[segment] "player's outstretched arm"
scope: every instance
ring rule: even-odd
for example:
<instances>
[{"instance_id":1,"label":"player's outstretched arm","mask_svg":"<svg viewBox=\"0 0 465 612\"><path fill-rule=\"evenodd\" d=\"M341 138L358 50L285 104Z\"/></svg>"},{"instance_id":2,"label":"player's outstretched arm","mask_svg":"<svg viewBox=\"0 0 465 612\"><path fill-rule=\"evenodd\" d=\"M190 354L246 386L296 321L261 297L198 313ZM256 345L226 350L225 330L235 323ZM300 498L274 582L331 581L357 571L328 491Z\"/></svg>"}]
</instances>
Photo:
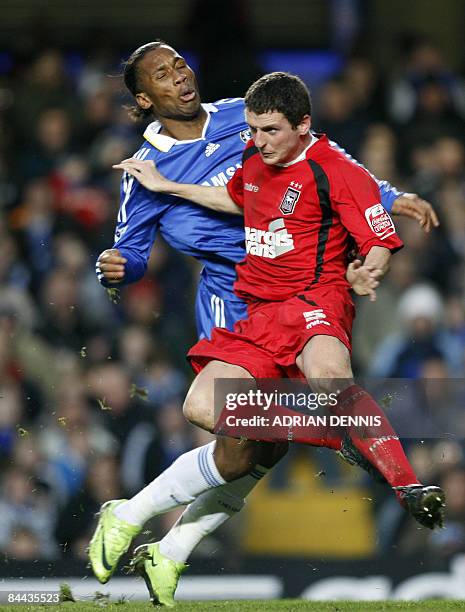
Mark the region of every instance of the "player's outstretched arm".
<instances>
[{"instance_id":1,"label":"player's outstretched arm","mask_svg":"<svg viewBox=\"0 0 465 612\"><path fill-rule=\"evenodd\" d=\"M229 195L225 187L210 187L191 184L178 183L170 180L163 176L158 170L152 160L140 160L133 158L129 158L113 166L113 168L123 170L137 179L146 189L156 192L169 194L189 200L195 203L218 212L223 212L235 214L243 214L242 209L236 205Z\"/></svg>"},{"instance_id":2,"label":"player's outstretched arm","mask_svg":"<svg viewBox=\"0 0 465 612\"><path fill-rule=\"evenodd\" d=\"M345 151L342 147L333 141L329 143L341 152L349 159L359 166L368 171L372 177L377 183L380 190L381 198L381 203L388 213L401 216L405 216L417 220L426 233L430 232L432 228L439 226L439 222L436 212L431 204L416 194L399 192L397 188L391 185L388 181L379 179L375 176L362 164Z\"/></svg>"},{"instance_id":3,"label":"player's outstretched arm","mask_svg":"<svg viewBox=\"0 0 465 612\"><path fill-rule=\"evenodd\" d=\"M431 229L439 226L439 221L436 212L430 203L413 193L404 193L395 199L392 206L392 214L409 217L417 220L426 233L430 233Z\"/></svg>"}]
</instances>

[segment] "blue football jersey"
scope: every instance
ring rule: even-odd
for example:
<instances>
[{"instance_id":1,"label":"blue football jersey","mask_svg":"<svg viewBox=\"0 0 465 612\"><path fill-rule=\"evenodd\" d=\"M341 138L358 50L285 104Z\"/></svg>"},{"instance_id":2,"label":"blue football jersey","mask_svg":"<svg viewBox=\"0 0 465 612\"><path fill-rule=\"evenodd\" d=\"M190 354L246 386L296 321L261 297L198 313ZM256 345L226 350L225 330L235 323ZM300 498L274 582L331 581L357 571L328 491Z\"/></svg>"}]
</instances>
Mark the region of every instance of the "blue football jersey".
<instances>
[{"instance_id":1,"label":"blue football jersey","mask_svg":"<svg viewBox=\"0 0 465 612\"><path fill-rule=\"evenodd\" d=\"M157 194L146 189L134 178L124 172L121 185L121 199L114 245L127 259L124 283L134 282L143 276L157 232L174 248L201 261L204 266L202 281L219 297L231 297L236 264L244 258L244 237L243 220L241 216L214 212L169 194ZM159 133L161 126L157 121L148 126L144 134L145 141L134 157L143 160L154 160L161 173L175 181L215 186L225 185L241 164L242 151L250 135L244 120L243 99L226 99L213 104L203 104L208 114L202 137L194 140L179 141Z\"/></svg>"},{"instance_id":2,"label":"blue football jersey","mask_svg":"<svg viewBox=\"0 0 465 612\"><path fill-rule=\"evenodd\" d=\"M230 329L237 318L245 316L245 305L234 295L232 287L235 277L235 265L245 257L243 217L212 211L171 195L154 193L143 187L134 177L124 172L121 183L121 196L114 245L127 260L124 282L118 286L136 281L144 275L153 245L158 233L176 250L196 258L203 264L196 306L196 315L200 336L209 336L213 326L226 326ZM153 160L162 174L174 181L214 186L225 186L241 163L243 149L251 135L244 117L244 101L240 97L202 105L208 114L201 138L179 141L159 133L162 127L158 121L151 123L144 132L145 141L134 157L143 160ZM386 182L379 182L384 207L390 212L393 200L400 194ZM99 280L104 286L113 286L107 283L97 268Z\"/></svg>"}]
</instances>

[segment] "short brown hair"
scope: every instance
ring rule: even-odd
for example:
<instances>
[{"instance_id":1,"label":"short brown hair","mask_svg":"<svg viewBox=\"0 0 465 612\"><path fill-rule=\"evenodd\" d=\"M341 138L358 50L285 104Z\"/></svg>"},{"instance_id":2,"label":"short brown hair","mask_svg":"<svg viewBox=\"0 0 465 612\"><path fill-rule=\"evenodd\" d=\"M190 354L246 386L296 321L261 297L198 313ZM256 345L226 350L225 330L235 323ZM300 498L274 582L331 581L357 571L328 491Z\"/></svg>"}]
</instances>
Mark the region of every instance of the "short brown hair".
<instances>
[{"instance_id":1,"label":"short brown hair","mask_svg":"<svg viewBox=\"0 0 465 612\"><path fill-rule=\"evenodd\" d=\"M260 78L251 85L248 90L245 97L246 108L250 111L258 115L270 112L279 112L283 114L294 129L298 126L306 115L311 115L311 99L309 90L305 84L298 76L283 72L274 72L265 75Z\"/></svg>"}]
</instances>

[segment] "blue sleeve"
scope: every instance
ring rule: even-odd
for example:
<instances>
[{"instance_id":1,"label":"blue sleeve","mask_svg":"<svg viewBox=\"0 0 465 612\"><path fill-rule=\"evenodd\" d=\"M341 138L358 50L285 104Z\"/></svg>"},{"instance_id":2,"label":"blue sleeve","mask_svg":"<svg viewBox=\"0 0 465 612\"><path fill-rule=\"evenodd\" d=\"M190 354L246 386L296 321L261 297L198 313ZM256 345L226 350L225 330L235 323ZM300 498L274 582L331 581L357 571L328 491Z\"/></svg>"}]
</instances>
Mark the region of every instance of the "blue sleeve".
<instances>
[{"instance_id":1,"label":"blue sleeve","mask_svg":"<svg viewBox=\"0 0 465 612\"><path fill-rule=\"evenodd\" d=\"M349 159L362 168L367 171L376 182L380 190L381 198L381 202L385 210L389 213L391 212L394 200L405 193L398 190L387 181L385 180L380 180L365 168L365 166L359 162L348 153L334 141L330 141L331 145L345 155Z\"/></svg>"},{"instance_id":2,"label":"blue sleeve","mask_svg":"<svg viewBox=\"0 0 465 612\"><path fill-rule=\"evenodd\" d=\"M157 195L141 186L133 177L124 173L121 184L121 197L113 248L117 248L127 260L125 267L125 279L120 283L116 284L108 283L97 269L98 278L101 284L106 287L119 287L139 280L145 273L148 261L155 239L159 224L160 208L157 204Z\"/></svg>"},{"instance_id":3,"label":"blue sleeve","mask_svg":"<svg viewBox=\"0 0 465 612\"><path fill-rule=\"evenodd\" d=\"M381 198L381 202L385 210L389 213L391 213L393 204L396 199L404 193L399 191L386 180L381 181L372 175L374 179L377 183L380 190Z\"/></svg>"}]
</instances>

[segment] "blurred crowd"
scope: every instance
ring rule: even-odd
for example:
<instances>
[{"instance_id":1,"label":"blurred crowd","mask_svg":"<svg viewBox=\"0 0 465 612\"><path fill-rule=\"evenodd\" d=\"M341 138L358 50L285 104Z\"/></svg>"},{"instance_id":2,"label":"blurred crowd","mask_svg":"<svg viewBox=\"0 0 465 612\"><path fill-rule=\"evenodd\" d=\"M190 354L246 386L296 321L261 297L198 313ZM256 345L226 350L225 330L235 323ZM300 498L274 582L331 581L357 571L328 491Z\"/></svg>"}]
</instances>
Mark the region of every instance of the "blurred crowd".
<instances>
[{"instance_id":1,"label":"blurred crowd","mask_svg":"<svg viewBox=\"0 0 465 612\"><path fill-rule=\"evenodd\" d=\"M43 48L27 58L13 55L0 58L0 517L0 552L19 559L55 559L66 553L82 559L93 525L93 515L105 500L132 495L186 450L204 440L202 433L185 424L180 406L191 376L183 357L195 338L193 303L199 268L157 240L145 279L122 290L120 303L115 305L95 277L95 261L101 250L111 247L118 205L120 176L110 167L138 150L143 128L128 119L119 71L120 50L103 48L91 56L65 53L56 48ZM360 300L354 335L354 359L359 375L433 379L462 378L465 373L465 84L432 40L411 40L388 75L364 53L346 57L343 70L314 91L314 129L326 132L377 175L404 190L416 192L434 205L442 225L428 235L412 220L395 219L407 247L394 257L391 271L379 290L376 304ZM380 501L376 509L383 536L380 547L400 544L406 550L434 549L444 554L465 550L465 431L463 425L448 433L448 439L407 444L412 461L424 480L444 486L448 498L447 529L432 535L405 530L397 506L376 488ZM436 409L443 410L447 392L437 396ZM245 91L248 81L237 83ZM235 94L225 89L221 97Z\"/></svg>"}]
</instances>

